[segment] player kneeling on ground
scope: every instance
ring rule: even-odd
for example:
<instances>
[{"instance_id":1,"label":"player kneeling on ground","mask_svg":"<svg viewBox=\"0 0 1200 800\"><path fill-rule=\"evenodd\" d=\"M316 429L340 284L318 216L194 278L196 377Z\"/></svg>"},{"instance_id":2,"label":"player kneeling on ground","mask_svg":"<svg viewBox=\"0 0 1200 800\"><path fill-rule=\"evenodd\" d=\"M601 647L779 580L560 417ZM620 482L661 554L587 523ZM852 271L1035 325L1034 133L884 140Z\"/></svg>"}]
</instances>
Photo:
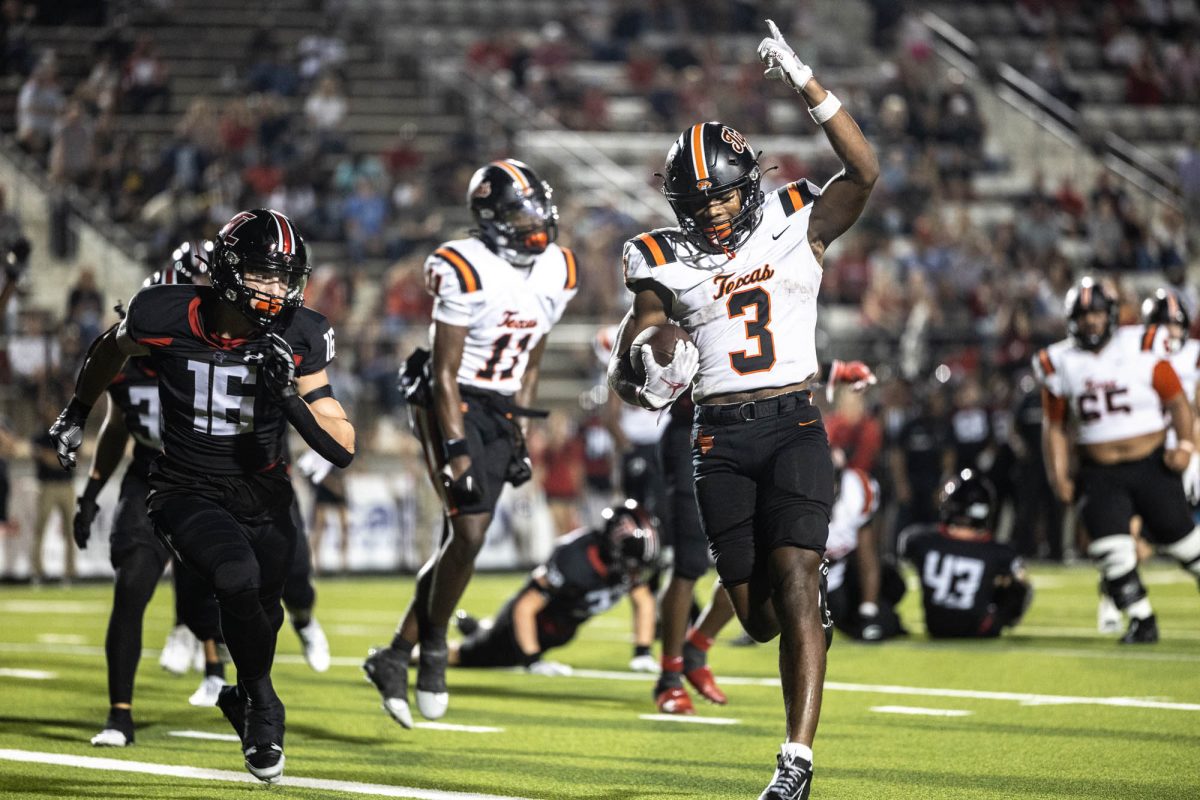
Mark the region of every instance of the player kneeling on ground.
<instances>
[{"instance_id":1,"label":"player kneeling on ground","mask_svg":"<svg viewBox=\"0 0 1200 800\"><path fill-rule=\"evenodd\" d=\"M449 645L449 662L451 666L472 667L524 666L531 672L543 675L567 675L572 670L564 664L541 660L545 651L568 644L585 621L615 605L627 593L636 608L636 641L647 645L653 640L655 619L654 598L642 580L643 571L655 565L659 552L659 535L654 519L632 500L602 511L603 527L579 530L560 539L547 561L533 570L525 586L500 609L489 626L459 612L457 624L467 639Z\"/></svg>"},{"instance_id":2,"label":"player kneeling on ground","mask_svg":"<svg viewBox=\"0 0 1200 800\"><path fill-rule=\"evenodd\" d=\"M1033 592L1020 558L1010 546L992 541L997 505L995 491L988 479L964 469L958 477L946 485L940 505L940 525L913 525L900 533L899 552L914 564L920 577L927 630L932 637L996 637L1006 627L1016 626L1031 603Z\"/></svg>"}]
</instances>

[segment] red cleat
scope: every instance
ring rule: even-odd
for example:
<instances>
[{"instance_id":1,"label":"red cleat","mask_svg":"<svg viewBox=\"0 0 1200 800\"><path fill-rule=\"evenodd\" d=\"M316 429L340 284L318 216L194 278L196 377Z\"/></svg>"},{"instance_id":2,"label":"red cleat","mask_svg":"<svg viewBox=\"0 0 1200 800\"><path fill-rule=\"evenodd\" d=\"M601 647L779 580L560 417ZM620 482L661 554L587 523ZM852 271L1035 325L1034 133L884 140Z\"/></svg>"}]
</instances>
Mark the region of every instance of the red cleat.
<instances>
[{"instance_id":1,"label":"red cleat","mask_svg":"<svg viewBox=\"0 0 1200 800\"><path fill-rule=\"evenodd\" d=\"M685 677L698 693L710 702L719 705L726 705L727 697L719 688L715 682L715 678L709 666L705 665L684 673Z\"/></svg>"},{"instance_id":2,"label":"red cleat","mask_svg":"<svg viewBox=\"0 0 1200 800\"><path fill-rule=\"evenodd\" d=\"M695 713L693 704L686 690L680 686L667 688L656 696L656 704L660 713L669 714L690 715Z\"/></svg>"}]
</instances>

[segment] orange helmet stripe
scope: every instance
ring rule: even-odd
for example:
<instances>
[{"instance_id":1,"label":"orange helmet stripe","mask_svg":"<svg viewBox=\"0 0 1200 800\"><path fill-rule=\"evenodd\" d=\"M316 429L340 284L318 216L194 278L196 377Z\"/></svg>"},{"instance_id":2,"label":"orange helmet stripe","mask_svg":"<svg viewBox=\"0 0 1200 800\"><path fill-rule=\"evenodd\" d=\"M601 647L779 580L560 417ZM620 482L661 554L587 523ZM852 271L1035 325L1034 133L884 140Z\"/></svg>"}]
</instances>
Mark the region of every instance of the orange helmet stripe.
<instances>
[{"instance_id":1,"label":"orange helmet stripe","mask_svg":"<svg viewBox=\"0 0 1200 800\"><path fill-rule=\"evenodd\" d=\"M499 167L507 172L522 191L526 191L530 188L530 184L522 171L518 168L508 159L493 162L493 164Z\"/></svg>"},{"instance_id":2,"label":"orange helmet stripe","mask_svg":"<svg viewBox=\"0 0 1200 800\"><path fill-rule=\"evenodd\" d=\"M689 136L691 145L693 167L697 181L708 179L709 175L707 168L703 145L703 139L704 123L693 125Z\"/></svg>"}]
</instances>

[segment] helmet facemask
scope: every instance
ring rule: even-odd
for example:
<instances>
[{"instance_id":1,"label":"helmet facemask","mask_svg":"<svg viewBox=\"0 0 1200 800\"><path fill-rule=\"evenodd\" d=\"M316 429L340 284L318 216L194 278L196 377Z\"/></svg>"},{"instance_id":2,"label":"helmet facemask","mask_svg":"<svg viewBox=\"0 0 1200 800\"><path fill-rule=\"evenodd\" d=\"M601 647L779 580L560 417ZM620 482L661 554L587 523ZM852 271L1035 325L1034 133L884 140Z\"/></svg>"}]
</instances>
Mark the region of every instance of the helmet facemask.
<instances>
[{"instance_id":1,"label":"helmet facemask","mask_svg":"<svg viewBox=\"0 0 1200 800\"><path fill-rule=\"evenodd\" d=\"M679 226L688 240L705 252L730 254L742 246L756 227L761 216L761 206L763 195L760 189L760 174L757 166L745 178L732 184L690 193L674 193L662 190L676 215ZM714 198L720 198L734 190L740 194L740 209L733 217L715 223L699 221L696 216L709 206Z\"/></svg>"},{"instance_id":2,"label":"helmet facemask","mask_svg":"<svg viewBox=\"0 0 1200 800\"><path fill-rule=\"evenodd\" d=\"M257 327L269 330L285 326L304 301L304 293L310 271L306 246L286 217L272 210L260 209L254 211L242 212L223 228L215 241L209 270L213 285L222 299L228 302ZM272 292L249 284L276 280L280 288ZM258 280L247 280L247 276L258 276Z\"/></svg>"},{"instance_id":3,"label":"helmet facemask","mask_svg":"<svg viewBox=\"0 0 1200 800\"><path fill-rule=\"evenodd\" d=\"M477 211L482 236L497 254L515 266L527 267L556 240L558 232L558 212L550 200L551 190L544 182L540 192L532 188L522 196L496 210L482 208Z\"/></svg>"},{"instance_id":4,"label":"helmet facemask","mask_svg":"<svg viewBox=\"0 0 1200 800\"><path fill-rule=\"evenodd\" d=\"M1068 333L1078 346L1086 350L1095 352L1101 349L1107 344L1118 324L1119 307L1117 301L1103 285L1089 278L1085 278L1068 292L1066 303ZM1105 313L1105 322L1099 333L1086 330L1082 324L1085 316L1092 311L1101 311Z\"/></svg>"}]
</instances>

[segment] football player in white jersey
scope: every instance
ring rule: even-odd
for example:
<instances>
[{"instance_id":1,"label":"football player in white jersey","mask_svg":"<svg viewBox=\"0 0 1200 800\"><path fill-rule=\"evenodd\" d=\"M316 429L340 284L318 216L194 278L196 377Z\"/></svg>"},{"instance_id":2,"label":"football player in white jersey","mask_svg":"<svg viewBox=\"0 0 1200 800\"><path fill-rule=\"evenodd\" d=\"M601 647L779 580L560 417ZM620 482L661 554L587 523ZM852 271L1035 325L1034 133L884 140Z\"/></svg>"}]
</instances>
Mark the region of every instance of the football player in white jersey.
<instances>
[{"instance_id":1,"label":"football player in white jersey","mask_svg":"<svg viewBox=\"0 0 1200 800\"><path fill-rule=\"evenodd\" d=\"M577 290L578 271L574 253L556 243L558 217L550 187L528 165L509 158L483 165L471 178L466 197L476 225L469 238L446 242L431 254L424 265L427 287L434 297L429 409L415 409L427 465L445 504L446 524L441 547L418 573L416 592L390 646L373 650L363 666L382 696L384 709L406 729L413 725L407 697L407 664L415 645L420 644L416 689L417 708L428 720L443 717L448 705L445 672L448 654L446 636L449 620L470 579L504 482L518 485L530 479L531 471L524 443L524 429L535 394L546 337Z\"/></svg>"},{"instance_id":2,"label":"football player in white jersey","mask_svg":"<svg viewBox=\"0 0 1200 800\"><path fill-rule=\"evenodd\" d=\"M761 169L754 151L740 131L718 122L698 123L679 135L666 160L663 191L678 219L679 227L652 231L628 241L623 254L626 284L635 294L633 307L623 321L609 369L610 386L627 402L657 409L672 403L691 383L696 408L693 453L698 507L718 572L745 630L758 642L779 636L787 734L773 778L759 800L807 798L812 788L812 745L818 722L826 656L820 573L834 491L829 446L818 410L811 404L810 379L818 369L814 335L823 257L828 246L858 219L879 174L877 158L855 121L790 48L772 22L770 35L757 48L768 78L780 79L802 95L814 122L822 126L844 168L821 189L804 179L764 196L760 188ZM635 337L647 326L676 321L691 335L691 342L679 341L671 363L660 367L648 345L631 352ZM645 367L644 377L635 374L632 358Z\"/></svg>"},{"instance_id":3,"label":"football player in white jersey","mask_svg":"<svg viewBox=\"0 0 1200 800\"><path fill-rule=\"evenodd\" d=\"M1193 441L1200 440L1200 415L1196 414L1197 385L1200 380L1200 340L1189 338L1190 318L1185 306L1175 292L1168 288L1159 288L1153 296L1144 301L1142 309L1143 321L1157 351L1166 356L1178 374L1184 391L1193 409ZM1184 475L1185 492L1194 509L1200 504L1200 453L1193 453ZM1174 445L1168 431L1168 446Z\"/></svg>"},{"instance_id":4,"label":"football player in white jersey","mask_svg":"<svg viewBox=\"0 0 1200 800\"><path fill-rule=\"evenodd\" d=\"M834 627L853 638L868 642L880 642L904 631L895 609L905 592L905 583L895 566L881 559L877 532L872 522L880 503L880 489L876 480L864 471L848 467L841 470L838 479L838 490L831 515L825 556L830 562L828 577L828 604ZM845 459L835 452L835 463Z\"/></svg>"},{"instance_id":5,"label":"football player in white jersey","mask_svg":"<svg viewBox=\"0 0 1200 800\"><path fill-rule=\"evenodd\" d=\"M1154 351L1154 331L1136 326L1117 328L1118 302L1113 288L1086 276L1066 294L1069 337L1038 352L1032 362L1043 387L1043 448L1049 481L1062 503L1080 502L1081 519L1089 540L1087 552L1101 572L1103 589L1130 620L1122 643L1154 643L1159 637L1152 606L1138 574L1136 549L1129 526L1133 514L1143 519L1143 537L1200 575L1200 529L1195 528L1179 474L1187 467L1195 448L1192 437L1193 413L1176 371L1168 360ZM1173 447L1166 447L1167 429L1164 408L1176 439ZM1078 454L1078 469L1071 475L1072 448Z\"/></svg>"}]
</instances>

